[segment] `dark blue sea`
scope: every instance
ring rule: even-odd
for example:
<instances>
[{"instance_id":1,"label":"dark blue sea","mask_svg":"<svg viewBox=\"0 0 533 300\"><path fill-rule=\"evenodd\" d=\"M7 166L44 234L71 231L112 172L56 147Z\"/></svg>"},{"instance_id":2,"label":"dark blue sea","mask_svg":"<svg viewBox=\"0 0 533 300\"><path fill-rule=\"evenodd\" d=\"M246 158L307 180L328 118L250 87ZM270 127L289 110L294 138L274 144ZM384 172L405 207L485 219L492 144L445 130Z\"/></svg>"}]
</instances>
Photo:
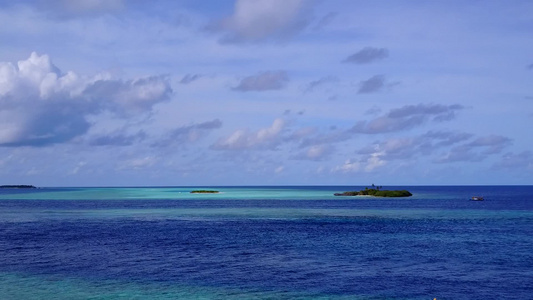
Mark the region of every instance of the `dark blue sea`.
<instances>
[{"instance_id":1,"label":"dark blue sea","mask_svg":"<svg viewBox=\"0 0 533 300\"><path fill-rule=\"evenodd\" d=\"M0 299L359 299L533 299L533 186L439 186L383 187L389 189L407 189L414 194L408 198L336 197L333 193L365 188L360 186L297 186L292 187L181 187L0 189ZM219 194L190 194L197 188L219 190ZM483 196L485 201L470 201L471 196Z\"/></svg>"}]
</instances>

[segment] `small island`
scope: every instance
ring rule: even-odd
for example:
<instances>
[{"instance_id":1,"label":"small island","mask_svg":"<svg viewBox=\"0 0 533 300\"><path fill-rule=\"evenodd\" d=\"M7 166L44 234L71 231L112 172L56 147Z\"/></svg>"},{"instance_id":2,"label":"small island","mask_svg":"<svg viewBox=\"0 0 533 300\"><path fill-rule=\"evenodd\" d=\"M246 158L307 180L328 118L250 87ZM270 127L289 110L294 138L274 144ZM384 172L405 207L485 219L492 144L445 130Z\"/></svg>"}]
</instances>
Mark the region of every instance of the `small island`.
<instances>
[{"instance_id":1,"label":"small island","mask_svg":"<svg viewBox=\"0 0 533 300\"><path fill-rule=\"evenodd\" d=\"M32 185L0 185L0 188L5 189L35 189L36 187Z\"/></svg>"},{"instance_id":2,"label":"small island","mask_svg":"<svg viewBox=\"0 0 533 300\"><path fill-rule=\"evenodd\" d=\"M213 190L194 190L189 193L191 193L206 194L210 194L219 193L219 191Z\"/></svg>"},{"instance_id":3,"label":"small island","mask_svg":"<svg viewBox=\"0 0 533 300\"><path fill-rule=\"evenodd\" d=\"M368 187L363 190L359 191L349 191L341 193L335 193L334 196L363 196L386 197L409 197L413 194L406 190L382 190L381 187L376 187L373 183L372 188L368 188Z\"/></svg>"}]
</instances>

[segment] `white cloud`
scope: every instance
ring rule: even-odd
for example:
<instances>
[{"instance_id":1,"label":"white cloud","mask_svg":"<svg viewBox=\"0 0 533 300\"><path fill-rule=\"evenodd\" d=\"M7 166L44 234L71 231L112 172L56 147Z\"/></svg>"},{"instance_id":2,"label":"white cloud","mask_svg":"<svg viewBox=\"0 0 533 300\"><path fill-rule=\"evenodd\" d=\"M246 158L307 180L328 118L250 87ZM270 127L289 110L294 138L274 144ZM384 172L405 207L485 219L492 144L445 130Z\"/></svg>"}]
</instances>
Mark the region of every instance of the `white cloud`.
<instances>
[{"instance_id":1,"label":"white cloud","mask_svg":"<svg viewBox=\"0 0 533 300\"><path fill-rule=\"evenodd\" d=\"M144 140L147 136L145 132L141 130L133 134L129 134L123 129L117 131L104 134L105 135L100 135L90 138L89 143L90 145L99 146L128 146L133 144L136 142Z\"/></svg>"},{"instance_id":2,"label":"white cloud","mask_svg":"<svg viewBox=\"0 0 533 300\"><path fill-rule=\"evenodd\" d=\"M448 121L455 118L455 112L464 108L463 106L457 104L451 105L429 104L420 104L416 105L407 105L400 108L390 110L389 113L369 121L361 121L351 128L351 132L373 134L405 130L413 128L421 125L430 120L437 122Z\"/></svg>"},{"instance_id":3,"label":"white cloud","mask_svg":"<svg viewBox=\"0 0 533 300\"><path fill-rule=\"evenodd\" d=\"M79 173L82 168L86 165L87 165L87 162L83 161L80 161L74 168L70 173L74 175Z\"/></svg>"},{"instance_id":4,"label":"white cloud","mask_svg":"<svg viewBox=\"0 0 533 300\"><path fill-rule=\"evenodd\" d=\"M401 83L397 81L393 82L387 82L385 75L375 75L368 79L364 80L359 83L358 94L368 94L380 92L385 90L387 91L400 84Z\"/></svg>"},{"instance_id":5,"label":"white cloud","mask_svg":"<svg viewBox=\"0 0 533 300\"><path fill-rule=\"evenodd\" d=\"M255 132L251 132L241 129L236 131L228 137L220 139L212 146L213 149L220 150L232 150L255 149L273 149L282 142L282 134L286 126L286 121L280 118L276 118L270 127L261 129Z\"/></svg>"},{"instance_id":6,"label":"white cloud","mask_svg":"<svg viewBox=\"0 0 533 300\"><path fill-rule=\"evenodd\" d=\"M234 87L233 90L245 92L248 91L257 91L278 90L284 88L287 83L289 79L287 73L284 71L265 71L267 72L262 72L256 75L249 76L242 79L238 86Z\"/></svg>"},{"instance_id":7,"label":"white cloud","mask_svg":"<svg viewBox=\"0 0 533 300\"><path fill-rule=\"evenodd\" d=\"M377 152L369 155L363 158L358 160L354 160L350 159L345 161L342 165L332 168L332 173L357 173L362 171L365 172L372 172L377 169L383 166L387 163L382 157L382 152Z\"/></svg>"},{"instance_id":8,"label":"white cloud","mask_svg":"<svg viewBox=\"0 0 533 300\"><path fill-rule=\"evenodd\" d=\"M381 75L377 75L365 80L360 82L358 92L359 94L374 93L379 91L383 89L385 85L385 76Z\"/></svg>"},{"instance_id":9,"label":"white cloud","mask_svg":"<svg viewBox=\"0 0 533 300\"><path fill-rule=\"evenodd\" d=\"M137 158L124 161L119 163L118 169L122 170L126 170L131 169L135 170L146 169L152 166L158 161L155 157L151 156L147 156L145 157Z\"/></svg>"},{"instance_id":10,"label":"white cloud","mask_svg":"<svg viewBox=\"0 0 533 300\"><path fill-rule=\"evenodd\" d=\"M524 151L517 154L510 152L503 155L500 161L493 166L493 169L497 170L501 169L514 170L524 170L533 171L533 155L532 151Z\"/></svg>"},{"instance_id":11,"label":"white cloud","mask_svg":"<svg viewBox=\"0 0 533 300\"><path fill-rule=\"evenodd\" d=\"M342 62L360 64L366 64L374 62L380 60L385 59L388 55L388 50L385 48L366 47L347 58Z\"/></svg>"},{"instance_id":12,"label":"white cloud","mask_svg":"<svg viewBox=\"0 0 533 300\"><path fill-rule=\"evenodd\" d=\"M205 122L176 128L167 133L164 137L152 145L158 147L162 146L177 145L183 145L187 143L198 141L206 136L211 132L222 127L222 122L218 119L213 120Z\"/></svg>"},{"instance_id":13,"label":"white cloud","mask_svg":"<svg viewBox=\"0 0 533 300\"><path fill-rule=\"evenodd\" d=\"M184 75L180 81L181 84L189 84L201 78L203 76L199 74L186 74L185 77Z\"/></svg>"},{"instance_id":14,"label":"white cloud","mask_svg":"<svg viewBox=\"0 0 533 300\"><path fill-rule=\"evenodd\" d=\"M501 177L512 183L528 183L528 178L505 177L514 165L516 175L527 174L518 165L531 163L531 154L522 152L533 148L527 133L532 124L531 72L531 35L522 25L530 21L532 4L492 4L482 7L456 2L424 5L390 2L387 7L371 1L364 5L353 1L317 1L249 0L213 1L23 0L0 2L0 19L10 26L0 27L0 62L0 78L0 160L4 160L0 172L5 180L16 180L34 166L42 172L35 184L103 184L103 180L129 185L136 175L142 183L158 172L168 184L183 166L190 176L184 184L263 182L268 178L303 184L342 183L376 176L376 181L404 181L406 177L393 177L402 171L412 183L483 183L498 182ZM121 159L142 158L154 155L162 158L143 172L116 172L113 168ZM198 32L213 20L220 20L209 35ZM456 168L466 173L440 176L441 169ZM73 176L69 175L79 161L88 162ZM281 116L285 123L281 130L271 122ZM277 166L284 166L283 176L272 176ZM322 177L312 174L320 164L325 170ZM170 82L178 88L176 95L170 95ZM4 159L13 154L25 162ZM358 170L359 174L343 174L341 170ZM340 173L326 175L338 164ZM392 81L401 81L401 86L391 89ZM28 58L31 48L41 52ZM352 55L350 64L340 61ZM493 164L500 168L485 173ZM225 122L218 130L216 119ZM161 176L151 182L163 183ZM220 44L221 40L240 44ZM352 160L341 169L346 158ZM235 169L227 176L223 170ZM359 88L369 93L357 94ZM179 101L165 101L173 96ZM293 113L281 115L285 109Z\"/></svg>"},{"instance_id":15,"label":"white cloud","mask_svg":"<svg viewBox=\"0 0 533 300\"><path fill-rule=\"evenodd\" d=\"M357 153L368 157L375 156L379 156L380 159L387 161L413 159L411 158L431 155L438 151L442 151L451 146L464 142L473 136L470 134L460 132L430 131L419 136L411 137L394 137L381 141L374 142L374 143L360 149Z\"/></svg>"},{"instance_id":16,"label":"white cloud","mask_svg":"<svg viewBox=\"0 0 533 300\"><path fill-rule=\"evenodd\" d=\"M320 18L316 24L313 29L316 30L320 30L329 25L338 15L338 13L336 12L329 12Z\"/></svg>"},{"instance_id":17,"label":"white cloud","mask_svg":"<svg viewBox=\"0 0 533 300\"><path fill-rule=\"evenodd\" d=\"M172 91L166 78L159 76L155 76L133 80L114 80L102 74L90 78L80 76L73 72L62 73L60 69L53 65L48 56L32 53L29 58L18 62L17 66L7 62L0 62L0 146L15 146L19 145L40 146L68 141L75 137L86 133L92 125L86 118L91 115L96 115L104 111L112 112L115 117L121 117L150 112L153 106L159 102L167 100Z\"/></svg>"},{"instance_id":18,"label":"white cloud","mask_svg":"<svg viewBox=\"0 0 533 300\"><path fill-rule=\"evenodd\" d=\"M495 135L489 135L487 136L483 136L476 139L467 145L469 147L483 147L487 148L486 153L490 154L497 153L501 152L503 148L511 144L511 139L507 137L503 136Z\"/></svg>"},{"instance_id":19,"label":"white cloud","mask_svg":"<svg viewBox=\"0 0 533 300\"><path fill-rule=\"evenodd\" d=\"M309 147L302 152L298 154L294 157L294 159L303 160L307 160L318 161L323 160L330 156L334 149L332 146L324 144L316 144L318 145L313 145Z\"/></svg>"},{"instance_id":20,"label":"white cloud","mask_svg":"<svg viewBox=\"0 0 533 300\"><path fill-rule=\"evenodd\" d=\"M171 92L168 80L163 76L152 76L144 78L124 81L107 79L94 81L86 86L80 97L98 103L103 107L100 108L105 108L119 115L124 116L141 113L148 111L157 103L167 100Z\"/></svg>"},{"instance_id":21,"label":"white cloud","mask_svg":"<svg viewBox=\"0 0 533 300\"><path fill-rule=\"evenodd\" d=\"M332 171L334 172L338 172L347 173L356 172L360 171L361 167L361 165L359 162L350 160L346 160L343 165L335 167Z\"/></svg>"},{"instance_id":22,"label":"white cloud","mask_svg":"<svg viewBox=\"0 0 533 300\"><path fill-rule=\"evenodd\" d=\"M482 136L469 143L460 145L451 149L440 157L436 162L443 163L465 161L484 161L488 156L499 153L505 148L511 145L512 141L510 138L497 135L489 135L487 136Z\"/></svg>"},{"instance_id":23,"label":"white cloud","mask_svg":"<svg viewBox=\"0 0 533 300\"><path fill-rule=\"evenodd\" d=\"M310 159L319 159L321 158L330 150L328 146L324 145L317 145L310 147L307 151L307 157Z\"/></svg>"},{"instance_id":24,"label":"white cloud","mask_svg":"<svg viewBox=\"0 0 533 300\"><path fill-rule=\"evenodd\" d=\"M323 77L317 80L313 81L311 81L307 86L306 85L305 92L311 92L322 86L337 82L340 80L337 77L333 76L326 76L328 77Z\"/></svg>"},{"instance_id":25,"label":"white cloud","mask_svg":"<svg viewBox=\"0 0 533 300\"><path fill-rule=\"evenodd\" d=\"M367 158L365 162L366 162L365 171L370 172L377 168L378 168L386 164L386 161L382 160L381 157L382 155L379 153L373 153Z\"/></svg>"},{"instance_id":26,"label":"white cloud","mask_svg":"<svg viewBox=\"0 0 533 300\"><path fill-rule=\"evenodd\" d=\"M123 0L48 0L39 5L39 8L48 12L52 16L62 18L68 18L84 16L94 16L109 13L114 13L119 11L125 7L125 4Z\"/></svg>"},{"instance_id":27,"label":"white cloud","mask_svg":"<svg viewBox=\"0 0 533 300\"><path fill-rule=\"evenodd\" d=\"M292 36L307 26L310 20L307 16L307 8L309 1L303 0L237 0L235 4L234 11L232 15L213 25L212 29L225 32L222 42L257 42L272 39L279 40L285 39Z\"/></svg>"}]
</instances>

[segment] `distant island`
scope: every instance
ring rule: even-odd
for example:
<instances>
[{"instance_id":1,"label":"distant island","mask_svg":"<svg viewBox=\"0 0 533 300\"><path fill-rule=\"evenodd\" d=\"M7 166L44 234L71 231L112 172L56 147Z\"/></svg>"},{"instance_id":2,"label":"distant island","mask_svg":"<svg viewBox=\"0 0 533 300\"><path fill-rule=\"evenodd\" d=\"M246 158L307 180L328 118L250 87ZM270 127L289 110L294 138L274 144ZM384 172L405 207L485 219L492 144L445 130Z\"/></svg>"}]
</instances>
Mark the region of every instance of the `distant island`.
<instances>
[{"instance_id":1,"label":"distant island","mask_svg":"<svg viewBox=\"0 0 533 300\"><path fill-rule=\"evenodd\" d=\"M387 197L409 197L413 194L406 190L381 190L382 187L378 187L373 184L371 189L367 187L363 190L359 191L349 191L341 193L335 193L334 196L364 196Z\"/></svg>"},{"instance_id":2,"label":"distant island","mask_svg":"<svg viewBox=\"0 0 533 300\"><path fill-rule=\"evenodd\" d=\"M32 185L0 185L0 188L9 189L35 189L36 187Z\"/></svg>"},{"instance_id":3,"label":"distant island","mask_svg":"<svg viewBox=\"0 0 533 300\"><path fill-rule=\"evenodd\" d=\"M205 193L210 194L219 193L219 191L211 190L194 190L189 193Z\"/></svg>"}]
</instances>

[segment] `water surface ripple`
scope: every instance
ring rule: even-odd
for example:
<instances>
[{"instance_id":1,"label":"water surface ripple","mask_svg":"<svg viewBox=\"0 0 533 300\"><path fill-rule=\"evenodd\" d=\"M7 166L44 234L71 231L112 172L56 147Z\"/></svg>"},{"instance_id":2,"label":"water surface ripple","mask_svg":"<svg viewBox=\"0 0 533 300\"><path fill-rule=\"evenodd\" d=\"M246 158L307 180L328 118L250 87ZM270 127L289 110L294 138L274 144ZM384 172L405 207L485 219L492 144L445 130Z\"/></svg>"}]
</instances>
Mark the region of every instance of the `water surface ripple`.
<instances>
[{"instance_id":1,"label":"water surface ripple","mask_svg":"<svg viewBox=\"0 0 533 300\"><path fill-rule=\"evenodd\" d=\"M0 201L0 299L9 299L220 299L530 299L533 288L532 226L533 222L533 186L521 187L411 187L413 198L392 199L351 197L341 198L331 196L333 192L342 191L348 187L241 187L223 188L223 194L191 196L185 188L153 188L105 189L97 188L45 189L33 191L1 191ZM473 192L485 195L486 201L478 202L468 200ZM172 191L179 192L177 197L168 197Z\"/></svg>"}]
</instances>

